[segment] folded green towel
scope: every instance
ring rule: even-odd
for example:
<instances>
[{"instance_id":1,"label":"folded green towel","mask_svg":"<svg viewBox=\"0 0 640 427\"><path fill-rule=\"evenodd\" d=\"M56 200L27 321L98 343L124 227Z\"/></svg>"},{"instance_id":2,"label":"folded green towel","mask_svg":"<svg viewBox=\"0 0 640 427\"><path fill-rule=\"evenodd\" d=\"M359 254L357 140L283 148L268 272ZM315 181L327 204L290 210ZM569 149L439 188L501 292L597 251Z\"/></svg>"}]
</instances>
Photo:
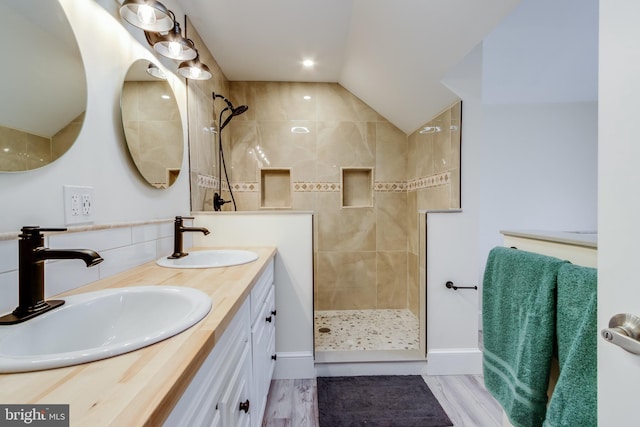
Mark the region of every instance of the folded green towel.
<instances>
[{"instance_id":1,"label":"folded green towel","mask_svg":"<svg viewBox=\"0 0 640 427\"><path fill-rule=\"evenodd\" d=\"M597 334L596 318L597 308L597 269L568 264L561 267L558 274L557 307L557 339L560 374L547 409L547 416L544 427L597 426Z\"/></svg>"},{"instance_id":2,"label":"folded green towel","mask_svg":"<svg viewBox=\"0 0 640 427\"><path fill-rule=\"evenodd\" d=\"M534 427L541 426L545 418L548 382L555 341L555 318L557 273L561 266L568 262L556 258L509 248L496 247L489 253L483 281L483 366L485 386L501 405L513 425L517 427Z\"/></svg>"}]
</instances>

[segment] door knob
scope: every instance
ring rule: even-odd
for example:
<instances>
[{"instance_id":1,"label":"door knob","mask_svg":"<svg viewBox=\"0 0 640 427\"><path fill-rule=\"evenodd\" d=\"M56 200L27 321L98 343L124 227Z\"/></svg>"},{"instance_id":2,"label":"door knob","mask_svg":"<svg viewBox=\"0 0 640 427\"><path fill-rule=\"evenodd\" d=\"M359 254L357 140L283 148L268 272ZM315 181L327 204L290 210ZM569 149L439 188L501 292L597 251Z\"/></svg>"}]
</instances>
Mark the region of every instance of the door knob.
<instances>
[{"instance_id":1,"label":"door knob","mask_svg":"<svg viewBox=\"0 0 640 427\"><path fill-rule=\"evenodd\" d=\"M640 317L630 314L625 313L614 315L609 322L609 328L605 328L601 332L602 337L607 341L618 346L631 353L640 355Z\"/></svg>"}]
</instances>

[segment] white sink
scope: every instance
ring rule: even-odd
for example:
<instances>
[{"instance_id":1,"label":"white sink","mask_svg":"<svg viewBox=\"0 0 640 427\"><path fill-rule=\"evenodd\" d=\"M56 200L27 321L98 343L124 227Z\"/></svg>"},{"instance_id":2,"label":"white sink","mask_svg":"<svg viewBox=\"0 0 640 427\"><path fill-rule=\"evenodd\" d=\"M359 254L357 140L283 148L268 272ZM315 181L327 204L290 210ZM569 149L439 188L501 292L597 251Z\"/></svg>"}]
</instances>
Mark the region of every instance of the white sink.
<instances>
[{"instance_id":1,"label":"white sink","mask_svg":"<svg viewBox=\"0 0 640 427\"><path fill-rule=\"evenodd\" d=\"M157 260L156 264L163 267L176 268L201 268L224 267L238 265L252 262L258 259L258 254L254 252L245 250L218 249L214 250L193 251L184 257L175 259L171 259L164 257Z\"/></svg>"},{"instance_id":2,"label":"white sink","mask_svg":"<svg viewBox=\"0 0 640 427\"><path fill-rule=\"evenodd\" d=\"M160 341L180 333L204 318L211 309L211 300L207 294L192 288L164 286L138 286L99 291L64 297L65 304L60 307L20 324L0 326L0 373L35 371L74 365L98 360L133 351Z\"/></svg>"}]
</instances>

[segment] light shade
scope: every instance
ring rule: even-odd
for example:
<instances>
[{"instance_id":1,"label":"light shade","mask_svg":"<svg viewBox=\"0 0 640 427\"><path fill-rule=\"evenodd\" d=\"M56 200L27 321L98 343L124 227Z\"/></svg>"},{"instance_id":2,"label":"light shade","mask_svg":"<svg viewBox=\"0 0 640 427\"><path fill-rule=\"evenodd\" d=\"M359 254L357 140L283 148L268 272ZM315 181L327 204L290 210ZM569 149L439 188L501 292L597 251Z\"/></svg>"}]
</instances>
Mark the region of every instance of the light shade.
<instances>
[{"instance_id":1,"label":"light shade","mask_svg":"<svg viewBox=\"0 0 640 427\"><path fill-rule=\"evenodd\" d=\"M159 79L166 80L166 77L163 71L159 69L156 65L152 64L149 64L148 69L147 67L146 72L150 75Z\"/></svg>"},{"instance_id":2,"label":"light shade","mask_svg":"<svg viewBox=\"0 0 640 427\"><path fill-rule=\"evenodd\" d=\"M194 58L196 59L186 61L180 64L178 68L178 73L184 77L188 79L197 80L207 80L211 78L212 74L209 69L206 65L200 62L198 57Z\"/></svg>"},{"instance_id":3,"label":"light shade","mask_svg":"<svg viewBox=\"0 0 640 427\"><path fill-rule=\"evenodd\" d=\"M131 24L137 27L148 31L157 32L163 32L171 30L174 26L174 20L172 12L167 9L163 4L155 0L125 0L119 10L121 17Z\"/></svg>"},{"instance_id":4,"label":"light shade","mask_svg":"<svg viewBox=\"0 0 640 427\"><path fill-rule=\"evenodd\" d=\"M160 54L171 59L184 61L194 59L197 55L194 45L192 41L183 37L181 33L180 25L176 22L174 22L173 29L166 34L156 36L152 47Z\"/></svg>"}]
</instances>

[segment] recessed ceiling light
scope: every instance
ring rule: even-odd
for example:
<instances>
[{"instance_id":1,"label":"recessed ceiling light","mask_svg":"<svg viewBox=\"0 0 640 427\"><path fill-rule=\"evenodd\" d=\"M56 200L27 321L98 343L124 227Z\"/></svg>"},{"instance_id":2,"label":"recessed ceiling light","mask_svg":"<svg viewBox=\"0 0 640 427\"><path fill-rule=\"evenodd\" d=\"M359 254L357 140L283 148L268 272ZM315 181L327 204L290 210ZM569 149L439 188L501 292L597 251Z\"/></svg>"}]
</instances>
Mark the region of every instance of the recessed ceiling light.
<instances>
[{"instance_id":1,"label":"recessed ceiling light","mask_svg":"<svg viewBox=\"0 0 640 427\"><path fill-rule=\"evenodd\" d=\"M301 133L303 134L308 133L310 132L308 128L307 127L299 126L295 126L291 128L291 132L294 133Z\"/></svg>"},{"instance_id":2,"label":"recessed ceiling light","mask_svg":"<svg viewBox=\"0 0 640 427\"><path fill-rule=\"evenodd\" d=\"M304 67L309 68L313 67L315 63L314 62L314 61L310 59L307 59L303 61L302 64Z\"/></svg>"},{"instance_id":3,"label":"recessed ceiling light","mask_svg":"<svg viewBox=\"0 0 640 427\"><path fill-rule=\"evenodd\" d=\"M303 99L308 100L312 99L311 98L311 96L307 95L303 96Z\"/></svg>"}]
</instances>

